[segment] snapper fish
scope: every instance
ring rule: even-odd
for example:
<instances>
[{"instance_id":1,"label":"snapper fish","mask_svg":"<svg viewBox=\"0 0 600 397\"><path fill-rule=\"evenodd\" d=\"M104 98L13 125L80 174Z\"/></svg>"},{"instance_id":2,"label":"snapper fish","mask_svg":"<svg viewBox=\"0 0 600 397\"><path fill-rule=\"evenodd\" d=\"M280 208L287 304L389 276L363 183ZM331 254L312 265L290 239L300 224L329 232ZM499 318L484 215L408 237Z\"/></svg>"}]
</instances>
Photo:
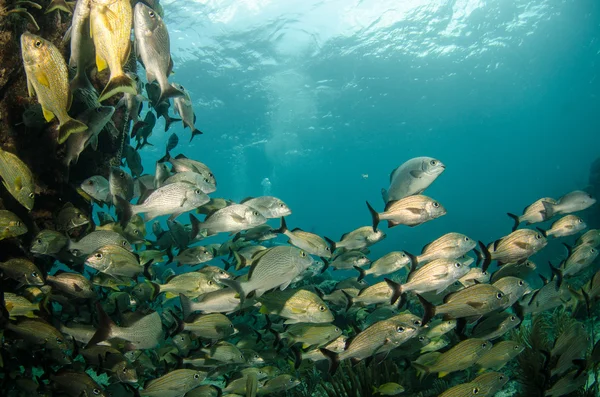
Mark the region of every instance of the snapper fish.
<instances>
[{"instance_id":1,"label":"snapper fish","mask_svg":"<svg viewBox=\"0 0 600 397\"><path fill-rule=\"evenodd\" d=\"M390 175L390 185L388 190L382 189L382 197L386 205L391 201L400 200L408 196L420 194L428 187L442 174L445 169L445 165L440 161L434 158L428 157L417 157L407 161L394 170Z\"/></svg>"},{"instance_id":2,"label":"snapper fish","mask_svg":"<svg viewBox=\"0 0 600 397\"><path fill-rule=\"evenodd\" d=\"M440 217L446 214L446 209L438 202L426 196L420 195L415 195L406 197L397 201L391 201L387 204L383 213L378 213L367 201L367 205L371 214L373 226L373 231L377 231L377 227L381 220L387 220L389 229L398 225L404 225L412 227L417 226L426 222Z\"/></svg>"}]
</instances>

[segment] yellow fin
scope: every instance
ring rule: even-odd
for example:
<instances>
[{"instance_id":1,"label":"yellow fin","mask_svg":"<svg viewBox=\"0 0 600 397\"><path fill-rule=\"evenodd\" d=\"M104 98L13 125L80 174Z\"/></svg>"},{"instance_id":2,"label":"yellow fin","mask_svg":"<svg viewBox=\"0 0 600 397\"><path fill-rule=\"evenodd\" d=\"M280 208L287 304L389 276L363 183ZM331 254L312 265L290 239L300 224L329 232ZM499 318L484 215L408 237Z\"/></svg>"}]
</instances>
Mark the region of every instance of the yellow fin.
<instances>
[{"instance_id":1,"label":"yellow fin","mask_svg":"<svg viewBox=\"0 0 600 397\"><path fill-rule=\"evenodd\" d=\"M438 378L441 378L446 376L450 373L446 372L439 372L438 374Z\"/></svg>"},{"instance_id":2,"label":"yellow fin","mask_svg":"<svg viewBox=\"0 0 600 397\"><path fill-rule=\"evenodd\" d=\"M22 179L22 178L23 177L19 176L15 178L14 185L15 189L19 191L23 188Z\"/></svg>"},{"instance_id":3,"label":"yellow fin","mask_svg":"<svg viewBox=\"0 0 600 397\"><path fill-rule=\"evenodd\" d=\"M28 78L26 78L28 91L28 95L31 97L35 96L36 95L34 87L32 84L30 79Z\"/></svg>"},{"instance_id":4,"label":"yellow fin","mask_svg":"<svg viewBox=\"0 0 600 397\"><path fill-rule=\"evenodd\" d=\"M55 118L53 117L55 117L53 113L46 109L42 106L43 114L46 121L49 122Z\"/></svg>"},{"instance_id":5,"label":"yellow fin","mask_svg":"<svg viewBox=\"0 0 600 397\"><path fill-rule=\"evenodd\" d=\"M37 317L34 313L33 311L30 311L25 314L25 317L32 318L37 318Z\"/></svg>"},{"instance_id":6,"label":"yellow fin","mask_svg":"<svg viewBox=\"0 0 600 397\"><path fill-rule=\"evenodd\" d=\"M261 306L260 310L258 311L262 314L268 314L269 312L265 305Z\"/></svg>"},{"instance_id":7,"label":"yellow fin","mask_svg":"<svg viewBox=\"0 0 600 397\"><path fill-rule=\"evenodd\" d=\"M100 72L107 68L107 62L101 57L100 57L97 52L96 57L96 63L98 71L99 72Z\"/></svg>"},{"instance_id":8,"label":"yellow fin","mask_svg":"<svg viewBox=\"0 0 600 397\"><path fill-rule=\"evenodd\" d=\"M296 314L301 314L306 312L306 310L298 307L293 307L289 310L293 313Z\"/></svg>"},{"instance_id":9,"label":"yellow fin","mask_svg":"<svg viewBox=\"0 0 600 397\"><path fill-rule=\"evenodd\" d=\"M5 305L6 310L9 312L13 309L14 305L12 303L8 302Z\"/></svg>"},{"instance_id":10,"label":"yellow fin","mask_svg":"<svg viewBox=\"0 0 600 397\"><path fill-rule=\"evenodd\" d=\"M172 299L178 296L178 295L175 294L171 292L166 292L165 294L165 298L168 299Z\"/></svg>"},{"instance_id":11,"label":"yellow fin","mask_svg":"<svg viewBox=\"0 0 600 397\"><path fill-rule=\"evenodd\" d=\"M35 77L38 82L46 87L49 87L50 85L49 81L45 73L40 70L39 70L35 72Z\"/></svg>"}]
</instances>

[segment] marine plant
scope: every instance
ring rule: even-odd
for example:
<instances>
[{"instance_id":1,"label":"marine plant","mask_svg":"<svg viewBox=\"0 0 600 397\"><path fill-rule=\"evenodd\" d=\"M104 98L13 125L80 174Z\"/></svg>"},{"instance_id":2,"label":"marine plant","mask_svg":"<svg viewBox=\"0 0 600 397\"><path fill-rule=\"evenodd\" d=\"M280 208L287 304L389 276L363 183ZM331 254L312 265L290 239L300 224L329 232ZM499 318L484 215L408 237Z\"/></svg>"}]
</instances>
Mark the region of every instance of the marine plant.
<instances>
[{"instance_id":1,"label":"marine plant","mask_svg":"<svg viewBox=\"0 0 600 397\"><path fill-rule=\"evenodd\" d=\"M11 6L0 6L0 17L3 18L11 16L19 16L25 19L33 25L36 31L40 31L40 28L34 17L30 14L26 7L29 7L40 10L42 6L35 2L26 0L18 0Z\"/></svg>"}]
</instances>

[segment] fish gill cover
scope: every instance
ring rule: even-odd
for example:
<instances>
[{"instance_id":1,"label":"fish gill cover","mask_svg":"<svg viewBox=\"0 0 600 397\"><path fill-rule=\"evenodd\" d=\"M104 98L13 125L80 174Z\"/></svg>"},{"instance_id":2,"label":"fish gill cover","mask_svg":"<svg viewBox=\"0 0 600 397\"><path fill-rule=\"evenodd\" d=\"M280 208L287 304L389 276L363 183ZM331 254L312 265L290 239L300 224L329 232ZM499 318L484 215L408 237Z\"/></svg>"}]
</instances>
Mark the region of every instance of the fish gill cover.
<instances>
[{"instance_id":1,"label":"fish gill cover","mask_svg":"<svg viewBox=\"0 0 600 397\"><path fill-rule=\"evenodd\" d=\"M600 169L598 147L600 5L592 1L334 1L153 1L105 0L0 1L0 208L0 395L212 396L227 395L351 396L392 395L429 396L597 396L599 274L598 270Z\"/></svg>"}]
</instances>

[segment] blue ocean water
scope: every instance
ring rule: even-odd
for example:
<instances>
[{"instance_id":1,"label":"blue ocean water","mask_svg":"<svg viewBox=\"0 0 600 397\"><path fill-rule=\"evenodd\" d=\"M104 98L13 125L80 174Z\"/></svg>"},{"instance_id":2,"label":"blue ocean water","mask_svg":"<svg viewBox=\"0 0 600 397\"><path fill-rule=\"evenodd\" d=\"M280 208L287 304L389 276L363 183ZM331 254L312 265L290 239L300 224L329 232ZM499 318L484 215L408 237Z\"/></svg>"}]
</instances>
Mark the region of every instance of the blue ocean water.
<instances>
[{"instance_id":1,"label":"blue ocean water","mask_svg":"<svg viewBox=\"0 0 600 397\"><path fill-rule=\"evenodd\" d=\"M372 260L394 249L418 253L423 245L447 232L457 231L488 243L508 233L512 224L505 212L518 213L538 197L557 197L588 185L589 166L599 154L600 64L600 4L594 0L537 1L423 0L386 1L236 0L184 2L169 0L161 2L171 37L175 73L170 80L183 84L191 92L198 121L195 126L205 132L188 144L190 132L177 123L164 134L162 118L142 154L145 173L153 173L156 160L163 156L167 136L176 131L181 142L173 154L184 153L209 165L218 179L218 191L211 196L236 200L268 193L282 198L293 210L287 224L339 240L341 234L371 222L365 199L383 211L380 189L388 186L390 171L412 157L431 156L442 160L448 168L425 193L445 205L448 215L413 229L402 226L387 231L388 239L372 248ZM564 258L563 247L549 245L542 262Z\"/></svg>"}]
</instances>

